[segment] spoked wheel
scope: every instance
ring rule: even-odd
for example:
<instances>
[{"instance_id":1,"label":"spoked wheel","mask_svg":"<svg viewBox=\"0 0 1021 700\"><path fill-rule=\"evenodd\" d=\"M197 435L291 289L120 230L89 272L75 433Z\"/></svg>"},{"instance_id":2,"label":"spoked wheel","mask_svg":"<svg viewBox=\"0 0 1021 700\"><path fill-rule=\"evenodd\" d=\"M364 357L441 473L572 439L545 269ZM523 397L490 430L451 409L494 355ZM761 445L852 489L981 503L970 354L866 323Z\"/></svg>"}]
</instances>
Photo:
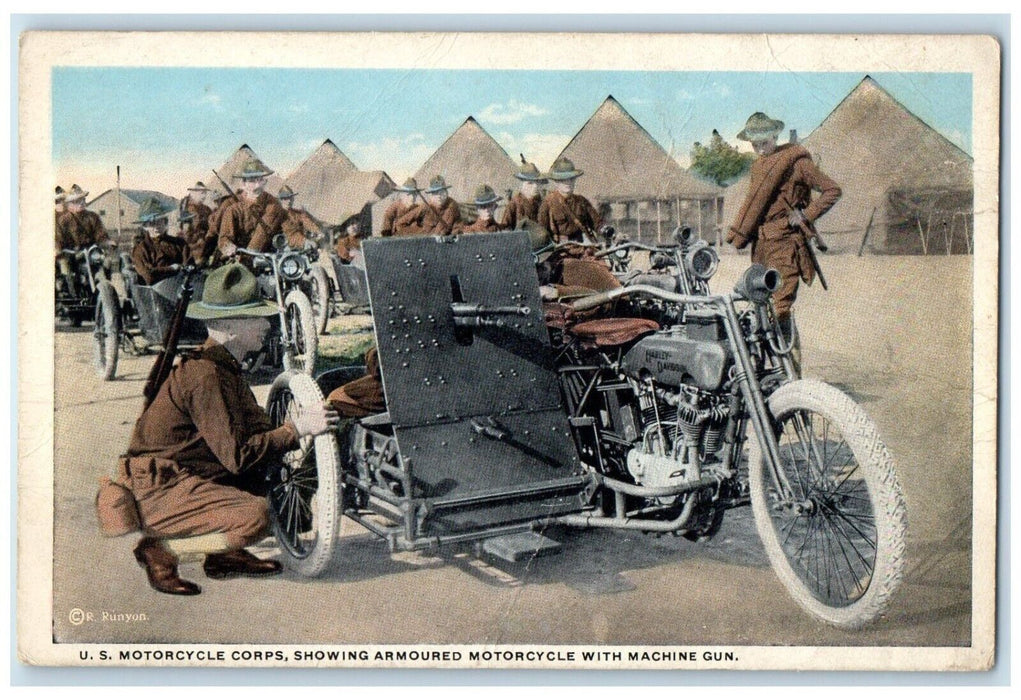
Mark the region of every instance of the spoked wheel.
<instances>
[{"instance_id":1,"label":"spoked wheel","mask_svg":"<svg viewBox=\"0 0 1021 700\"><path fill-rule=\"evenodd\" d=\"M283 365L285 370L296 370L310 375L314 373L317 356L318 340L312 308L307 295L295 288L285 297L285 317L291 344L284 352Z\"/></svg>"},{"instance_id":2,"label":"spoked wheel","mask_svg":"<svg viewBox=\"0 0 1021 700\"><path fill-rule=\"evenodd\" d=\"M894 463L875 426L864 410L836 388L815 380L799 380L778 388L768 400L779 445L778 474L774 475L756 440L752 441L749 458L752 505L757 528L775 572L796 601L814 616L841 628L859 628L878 618L885 610L902 577L907 508L894 470Z\"/></svg>"},{"instance_id":3,"label":"spoked wheel","mask_svg":"<svg viewBox=\"0 0 1021 700\"><path fill-rule=\"evenodd\" d=\"M303 437L299 448L285 455L280 464L271 468L268 501L273 532L281 547L285 564L302 576L315 577L328 567L336 551L341 507L340 463L336 436L329 432L314 438ZM273 382L267 402L267 411L275 426L279 426L299 408L309 405L322 405L324 399L314 380L306 374L290 371L282 374Z\"/></svg>"},{"instance_id":4,"label":"spoked wheel","mask_svg":"<svg viewBox=\"0 0 1021 700\"><path fill-rule=\"evenodd\" d=\"M119 353L121 320L120 315L120 306L115 289L106 281L100 283L97 292L95 312L94 343L94 363L97 373L105 380L110 380L115 376Z\"/></svg>"},{"instance_id":5,"label":"spoked wheel","mask_svg":"<svg viewBox=\"0 0 1021 700\"><path fill-rule=\"evenodd\" d=\"M326 271L322 265L317 262L310 265L310 273L309 298L315 320L316 331L321 334L326 333L326 329L330 315L330 283Z\"/></svg>"}]
</instances>

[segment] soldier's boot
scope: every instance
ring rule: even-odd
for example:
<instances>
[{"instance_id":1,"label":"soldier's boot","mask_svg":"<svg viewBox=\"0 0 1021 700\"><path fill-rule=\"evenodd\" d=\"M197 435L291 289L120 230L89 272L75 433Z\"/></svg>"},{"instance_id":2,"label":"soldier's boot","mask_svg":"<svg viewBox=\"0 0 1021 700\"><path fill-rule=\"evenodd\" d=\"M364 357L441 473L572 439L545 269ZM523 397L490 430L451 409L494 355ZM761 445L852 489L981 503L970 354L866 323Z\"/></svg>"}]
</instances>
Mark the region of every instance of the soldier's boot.
<instances>
[{"instance_id":1,"label":"soldier's boot","mask_svg":"<svg viewBox=\"0 0 1021 700\"><path fill-rule=\"evenodd\" d=\"M788 316L779 319L779 329L782 335L782 340L784 344L789 344L791 348L789 356L793 365L796 378L801 378L802 374L802 355L800 339L800 335L792 317Z\"/></svg>"},{"instance_id":2,"label":"soldier's boot","mask_svg":"<svg viewBox=\"0 0 1021 700\"><path fill-rule=\"evenodd\" d=\"M240 576L251 577L259 577L275 575L281 572L282 566L279 561L269 559L265 560L259 558L244 549L239 549L215 554L207 554L203 565L203 569L207 576L214 579L226 579Z\"/></svg>"},{"instance_id":3,"label":"soldier's boot","mask_svg":"<svg viewBox=\"0 0 1021 700\"><path fill-rule=\"evenodd\" d=\"M138 544L134 550L134 555L139 564L145 569L150 586L157 591L173 595L198 595L202 589L196 584L179 578L177 567L178 559L173 553L166 549L158 539L150 537L144 537Z\"/></svg>"}]
</instances>

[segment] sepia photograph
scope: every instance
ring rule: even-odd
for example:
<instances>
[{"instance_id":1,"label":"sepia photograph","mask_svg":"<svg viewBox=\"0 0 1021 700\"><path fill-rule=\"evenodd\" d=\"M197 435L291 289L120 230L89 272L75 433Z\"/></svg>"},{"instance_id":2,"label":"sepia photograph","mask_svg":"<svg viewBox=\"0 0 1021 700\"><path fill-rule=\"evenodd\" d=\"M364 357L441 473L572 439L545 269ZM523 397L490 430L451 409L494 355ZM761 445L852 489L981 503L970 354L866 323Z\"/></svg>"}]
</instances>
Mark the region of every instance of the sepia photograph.
<instances>
[{"instance_id":1,"label":"sepia photograph","mask_svg":"<svg viewBox=\"0 0 1021 700\"><path fill-rule=\"evenodd\" d=\"M19 56L19 289L18 648L21 663L46 666L863 670L987 670L993 665L995 624L1000 47L991 36L876 35L50 32L22 33Z\"/></svg>"}]
</instances>

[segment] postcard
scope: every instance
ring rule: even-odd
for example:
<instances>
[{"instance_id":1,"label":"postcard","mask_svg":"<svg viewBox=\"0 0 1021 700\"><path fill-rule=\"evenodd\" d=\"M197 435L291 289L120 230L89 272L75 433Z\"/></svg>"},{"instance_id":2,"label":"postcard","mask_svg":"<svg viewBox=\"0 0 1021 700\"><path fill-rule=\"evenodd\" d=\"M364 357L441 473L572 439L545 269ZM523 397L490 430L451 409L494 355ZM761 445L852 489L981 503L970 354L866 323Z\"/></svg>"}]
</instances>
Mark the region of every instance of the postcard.
<instances>
[{"instance_id":1,"label":"postcard","mask_svg":"<svg viewBox=\"0 0 1021 700\"><path fill-rule=\"evenodd\" d=\"M1000 51L994 38L970 35L760 35L432 33L26 32L19 42L18 650L21 663L46 666L349 667L493 669L988 670L995 660Z\"/></svg>"}]
</instances>

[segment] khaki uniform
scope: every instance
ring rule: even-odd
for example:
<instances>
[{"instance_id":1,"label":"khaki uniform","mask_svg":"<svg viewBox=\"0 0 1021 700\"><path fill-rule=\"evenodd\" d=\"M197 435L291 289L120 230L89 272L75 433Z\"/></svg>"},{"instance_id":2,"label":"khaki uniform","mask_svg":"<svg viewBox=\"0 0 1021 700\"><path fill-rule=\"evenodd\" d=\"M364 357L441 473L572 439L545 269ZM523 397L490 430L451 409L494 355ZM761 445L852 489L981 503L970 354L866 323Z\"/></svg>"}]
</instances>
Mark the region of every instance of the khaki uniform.
<instances>
[{"instance_id":1,"label":"khaki uniform","mask_svg":"<svg viewBox=\"0 0 1021 700\"><path fill-rule=\"evenodd\" d=\"M398 229L397 222L404 214L420 205L412 204L409 205L398 199L390 204L384 214L381 228L380 235L385 237L399 235L407 235L407 232L402 229Z\"/></svg>"},{"instance_id":2,"label":"khaki uniform","mask_svg":"<svg viewBox=\"0 0 1021 700\"><path fill-rule=\"evenodd\" d=\"M588 230L598 230L602 223L599 213L586 198L576 194L564 195L558 191L552 191L544 198L538 212L536 221L550 232L557 243L569 241L582 242Z\"/></svg>"},{"instance_id":3,"label":"khaki uniform","mask_svg":"<svg viewBox=\"0 0 1021 700\"><path fill-rule=\"evenodd\" d=\"M194 215L192 222L193 231L200 234L204 237L209 231L209 219L213 211L210 207L203 203L194 201L189 197L185 199L184 210Z\"/></svg>"},{"instance_id":4,"label":"khaki uniform","mask_svg":"<svg viewBox=\"0 0 1021 700\"><path fill-rule=\"evenodd\" d=\"M815 276L805 238L799 227L792 227L789 222L790 211L800 208L808 222L812 223L828 211L841 196L841 188L816 166L807 150L797 144L787 144L777 148L771 155L759 158L751 166L748 194L727 238L739 248L752 243L752 261L779 270L783 279L781 288L772 295L778 319L788 318L801 280L810 285ZM813 200L811 194L813 190L820 192L820 196Z\"/></svg>"},{"instance_id":5,"label":"khaki uniform","mask_svg":"<svg viewBox=\"0 0 1021 700\"><path fill-rule=\"evenodd\" d=\"M255 200L250 201L239 195L237 199L231 200L226 206L218 223L218 247L222 248L228 241L240 248L247 248L262 252L271 250L273 236L280 232L288 214L278 200L263 190Z\"/></svg>"},{"instance_id":6,"label":"khaki uniform","mask_svg":"<svg viewBox=\"0 0 1021 700\"><path fill-rule=\"evenodd\" d=\"M65 248L82 249L95 244L108 241L109 237L99 216L93 212L86 210L79 212L64 211L57 215L57 241Z\"/></svg>"},{"instance_id":7,"label":"khaki uniform","mask_svg":"<svg viewBox=\"0 0 1021 700\"><path fill-rule=\"evenodd\" d=\"M395 235L447 235L459 233L462 227L462 223L459 204L449 197L437 210L427 204L420 204L408 211L397 219L394 229L401 231Z\"/></svg>"},{"instance_id":8,"label":"khaki uniform","mask_svg":"<svg viewBox=\"0 0 1021 700\"><path fill-rule=\"evenodd\" d=\"M502 230L515 230L520 222L525 219L538 222L542 196L538 194L533 197L528 197L517 191L508 203L505 209L501 223Z\"/></svg>"},{"instance_id":9,"label":"khaki uniform","mask_svg":"<svg viewBox=\"0 0 1021 700\"><path fill-rule=\"evenodd\" d=\"M289 422L275 429L244 379L239 364L223 346L210 340L195 351L187 352L136 423L127 455L120 461L120 480L131 490L137 502L142 525L148 535L163 538L176 538L222 532L230 548L243 548L264 537L269 523L265 494L265 470L285 453L299 446L297 431Z\"/></svg>"},{"instance_id":10,"label":"khaki uniform","mask_svg":"<svg viewBox=\"0 0 1021 700\"><path fill-rule=\"evenodd\" d=\"M181 239L164 234L154 239L147 235L134 247L131 257L135 269L146 285L152 285L175 274L170 265L184 265L189 255L187 243Z\"/></svg>"},{"instance_id":11,"label":"khaki uniform","mask_svg":"<svg viewBox=\"0 0 1021 700\"><path fill-rule=\"evenodd\" d=\"M462 228L462 233L496 232L506 230L505 228L492 219L484 221L481 218L471 224L467 225Z\"/></svg>"},{"instance_id":12,"label":"khaki uniform","mask_svg":"<svg viewBox=\"0 0 1021 700\"><path fill-rule=\"evenodd\" d=\"M374 346L366 353L366 375L333 390L327 398L327 403L342 416L350 418L358 418L386 411L386 407L377 350Z\"/></svg>"},{"instance_id":13,"label":"khaki uniform","mask_svg":"<svg viewBox=\"0 0 1021 700\"><path fill-rule=\"evenodd\" d=\"M288 246L293 249L302 249L309 240L307 233L318 235L321 231L321 225L305 209L285 209L287 216L282 225L282 230L286 237Z\"/></svg>"}]
</instances>

